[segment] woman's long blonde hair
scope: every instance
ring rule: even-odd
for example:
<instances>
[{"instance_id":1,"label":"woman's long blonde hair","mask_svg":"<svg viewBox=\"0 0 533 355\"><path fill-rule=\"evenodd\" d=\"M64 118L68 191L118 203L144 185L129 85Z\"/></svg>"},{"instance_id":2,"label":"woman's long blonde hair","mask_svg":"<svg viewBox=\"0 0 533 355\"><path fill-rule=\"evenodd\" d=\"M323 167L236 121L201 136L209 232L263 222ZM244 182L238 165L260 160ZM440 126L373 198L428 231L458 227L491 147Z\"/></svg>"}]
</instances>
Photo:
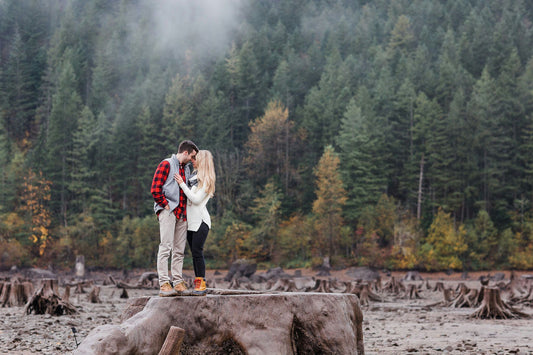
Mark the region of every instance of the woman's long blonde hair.
<instances>
[{"instance_id":1,"label":"woman's long blonde hair","mask_svg":"<svg viewBox=\"0 0 533 355\"><path fill-rule=\"evenodd\" d=\"M215 191L216 176L214 166L213 157L210 151L206 150L199 150L196 156L197 167L197 171L198 187L205 187L206 193L211 196L213 196Z\"/></svg>"}]
</instances>

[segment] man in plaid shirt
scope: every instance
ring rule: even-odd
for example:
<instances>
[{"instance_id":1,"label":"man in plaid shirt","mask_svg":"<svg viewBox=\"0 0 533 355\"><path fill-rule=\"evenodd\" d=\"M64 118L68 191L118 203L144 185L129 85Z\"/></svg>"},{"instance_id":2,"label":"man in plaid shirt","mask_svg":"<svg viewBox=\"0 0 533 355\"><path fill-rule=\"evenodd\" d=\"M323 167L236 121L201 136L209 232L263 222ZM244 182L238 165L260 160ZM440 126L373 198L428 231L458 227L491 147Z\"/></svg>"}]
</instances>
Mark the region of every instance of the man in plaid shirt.
<instances>
[{"instance_id":1,"label":"man in plaid shirt","mask_svg":"<svg viewBox=\"0 0 533 355\"><path fill-rule=\"evenodd\" d=\"M187 182L190 172L186 164L196 159L198 148L192 141L187 140L180 143L177 154L173 154L170 158L163 160L157 168L152 182L151 191L154 201L154 210L158 217L160 228L160 243L158 253L157 266L161 297L172 296L181 293L187 289L182 274L183 262L187 231L187 198L173 177L175 173L179 173L183 180ZM168 260L172 252L171 269L171 279L168 272ZM170 284L171 280L174 286Z\"/></svg>"}]
</instances>

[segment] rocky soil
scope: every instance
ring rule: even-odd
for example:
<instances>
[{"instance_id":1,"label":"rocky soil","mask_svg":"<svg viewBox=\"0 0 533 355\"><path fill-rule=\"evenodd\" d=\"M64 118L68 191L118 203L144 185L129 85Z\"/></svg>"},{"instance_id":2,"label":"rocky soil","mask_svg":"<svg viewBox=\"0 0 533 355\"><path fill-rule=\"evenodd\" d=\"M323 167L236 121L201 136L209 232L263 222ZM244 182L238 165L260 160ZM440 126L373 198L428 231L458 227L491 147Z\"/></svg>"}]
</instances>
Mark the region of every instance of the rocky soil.
<instances>
[{"instance_id":1,"label":"rocky soil","mask_svg":"<svg viewBox=\"0 0 533 355\"><path fill-rule=\"evenodd\" d=\"M471 319L467 316L473 313L474 308L453 308L430 305L443 300L443 293L421 287L419 300L398 299L387 294L385 302L372 302L362 307L364 318L363 326L365 354L406 354L410 353L427 354L533 354L533 309L532 307L518 307L519 310L532 316L530 319L488 320ZM132 298L142 296L157 296L157 289L128 289L129 299L120 299L121 290L114 286L101 286L100 299L103 303L89 303L88 298L88 287L85 294L76 294L71 290L70 302L78 309L78 314L59 316L24 314L24 307L0 308L0 354L67 354L76 348L76 342L80 343L92 329L99 325L120 323L120 316ZM403 281L407 285L411 283L420 284L429 280L430 286L441 280L446 286L454 288L460 282L465 282L469 288L479 288L478 274L471 274L467 280L461 279L461 274L421 274L425 281ZM209 271L207 276L208 280L217 278L217 287L225 288L230 284L222 280L223 275L215 276L213 271ZM343 281L352 279L343 271L335 271L330 277ZM308 270L301 270L303 276L315 276L316 272ZM406 273L393 273L391 276L402 277ZM389 276L382 274L382 282L386 282ZM510 273L506 272L504 281L508 281ZM131 275L130 281L135 279L139 275ZM61 296L64 289L60 287Z\"/></svg>"}]
</instances>

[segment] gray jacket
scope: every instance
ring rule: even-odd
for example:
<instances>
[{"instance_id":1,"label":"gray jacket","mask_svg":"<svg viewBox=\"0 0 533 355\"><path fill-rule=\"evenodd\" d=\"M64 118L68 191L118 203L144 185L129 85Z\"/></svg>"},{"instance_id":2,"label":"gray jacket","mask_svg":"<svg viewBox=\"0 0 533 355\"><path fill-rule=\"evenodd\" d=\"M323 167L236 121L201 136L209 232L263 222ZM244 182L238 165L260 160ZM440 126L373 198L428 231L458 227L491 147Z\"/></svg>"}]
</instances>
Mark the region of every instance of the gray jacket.
<instances>
[{"instance_id":1,"label":"gray jacket","mask_svg":"<svg viewBox=\"0 0 533 355\"><path fill-rule=\"evenodd\" d=\"M168 176L163 186L162 191L163 194L167 200L171 212L179 205L179 203L181 190L178 184L174 178L174 174L179 172L179 165L180 163L175 154L170 157L172 158L164 159L169 162L170 168ZM191 169L189 164L186 164L184 168L185 170L185 182L187 183L190 177L191 173ZM159 211L165 209L154 201L154 212L157 214Z\"/></svg>"}]
</instances>

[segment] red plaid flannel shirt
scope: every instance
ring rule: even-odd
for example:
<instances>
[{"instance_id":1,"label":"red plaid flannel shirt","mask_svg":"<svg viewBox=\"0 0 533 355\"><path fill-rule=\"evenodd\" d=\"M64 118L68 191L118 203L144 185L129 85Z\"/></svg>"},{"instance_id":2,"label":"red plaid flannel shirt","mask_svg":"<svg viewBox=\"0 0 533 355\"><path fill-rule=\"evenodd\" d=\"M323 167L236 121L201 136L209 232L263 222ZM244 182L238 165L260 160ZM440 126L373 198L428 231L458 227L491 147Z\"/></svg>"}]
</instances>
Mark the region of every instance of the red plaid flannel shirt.
<instances>
[{"instance_id":1,"label":"red plaid flannel shirt","mask_svg":"<svg viewBox=\"0 0 533 355\"><path fill-rule=\"evenodd\" d=\"M165 183L168 177L170 169L170 163L164 159L158 166L154 175L151 187L151 192L153 196L156 203L163 207L167 207L168 202L162 191L164 183ZM180 196L179 204L173 211L177 219L187 220L186 215L186 197L182 190ZM180 163L179 168L179 173L183 180L186 180L185 176L185 172L183 167Z\"/></svg>"}]
</instances>

